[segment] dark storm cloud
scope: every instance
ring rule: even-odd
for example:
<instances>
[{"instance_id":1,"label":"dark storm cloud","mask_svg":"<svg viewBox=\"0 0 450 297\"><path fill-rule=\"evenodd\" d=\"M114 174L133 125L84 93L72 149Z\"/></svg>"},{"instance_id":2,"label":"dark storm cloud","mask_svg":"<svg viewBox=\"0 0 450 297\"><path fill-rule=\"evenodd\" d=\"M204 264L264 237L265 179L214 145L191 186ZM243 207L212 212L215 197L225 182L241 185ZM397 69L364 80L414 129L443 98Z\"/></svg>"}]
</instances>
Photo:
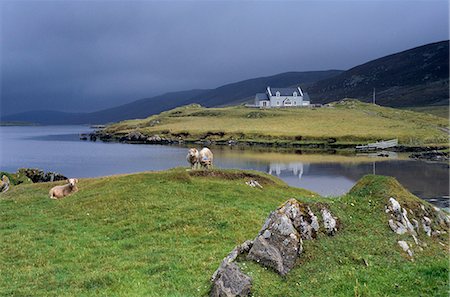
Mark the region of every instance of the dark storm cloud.
<instances>
[{"instance_id":1,"label":"dark storm cloud","mask_svg":"<svg viewBox=\"0 0 450 297\"><path fill-rule=\"evenodd\" d=\"M7 1L1 3L1 72L2 76L1 105L4 114L37 109L52 109L70 111L82 111L98 109L169 91L197 88L209 88L244 79L290 71L345 69L378 57L427 43L448 38L448 5L446 1L385 1L237 2L156 2L150 1L136 2L97 1L45 2Z\"/></svg>"}]
</instances>

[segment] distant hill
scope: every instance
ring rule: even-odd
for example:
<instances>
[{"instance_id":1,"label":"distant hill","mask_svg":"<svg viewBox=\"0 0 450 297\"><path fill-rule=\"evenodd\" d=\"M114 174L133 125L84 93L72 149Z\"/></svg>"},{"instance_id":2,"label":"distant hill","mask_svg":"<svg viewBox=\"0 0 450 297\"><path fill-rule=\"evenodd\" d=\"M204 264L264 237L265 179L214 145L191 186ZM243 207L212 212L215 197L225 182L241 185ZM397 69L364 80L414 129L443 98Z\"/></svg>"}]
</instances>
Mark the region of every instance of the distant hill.
<instances>
[{"instance_id":1,"label":"distant hill","mask_svg":"<svg viewBox=\"0 0 450 297\"><path fill-rule=\"evenodd\" d=\"M327 71L289 72L266 77L262 77L225 85L212 90L193 90L167 93L156 97L141 99L124 105L89 113L68 113L56 111L33 111L4 116L0 120L4 122L19 121L43 124L51 124L55 125L64 124L101 124L120 121L128 119L143 118L180 106L194 103L198 103L204 106L219 106L242 103L254 97L255 93L264 91L268 85L283 87L287 87L293 84L308 83L327 78L340 74L342 70L331 70Z\"/></svg>"},{"instance_id":2,"label":"distant hill","mask_svg":"<svg viewBox=\"0 0 450 297\"><path fill-rule=\"evenodd\" d=\"M283 73L271 76L251 79L229 84L204 92L193 98L195 100L187 103L198 103L206 107L212 107L229 105L242 103L253 99L256 93L265 92L267 86L280 87L288 87L294 85L303 85L333 77L343 72L342 70L329 70L325 71L292 72Z\"/></svg>"},{"instance_id":3,"label":"distant hill","mask_svg":"<svg viewBox=\"0 0 450 297\"><path fill-rule=\"evenodd\" d=\"M348 70L338 75L309 85L306 89L314 103L324 103L338 100L348 97L368 102L372 100L373 88L376 88L376 100L377 104L395 107L441 105L447 105L449 101L449 40L418 47L371 61Z\"/></svg>"},{"instance_id":4,"label":"distant hill","mask_svg":"<svg viewBox=\"0 0 450 297\"><path fill-rule=\"evenodd\" d=\"M205 90L191 90L187 91L173 92L150 98L146 98L116 107L89 113L70 113L55 111L33 111L4 116L1 118L1 122L19 121L53 125L68 124L101 124L120 121L122 120L136 118L144 118L150 115L159 113L163 111L171 109L183 104L189 98L201 94Z\"/></svg>"},{"instance_id":5,"label":"distant hill","mask_svg":"<svg viewBox=\"0 0 450 297\"><path fill-rule=\"evenodd\" d=\"M300 86L308 92L313 103L324 103L340 100L344 98L354 98L367 102L372 100L373 88L376 88L376 102L380 105L396 107L409 107L447 105L449 101L449 40L418 47L377 59L344 71L338 70L299 72L287 72L271 76L255 78L224 85L214 89L173 92L150 98L146 98L116 107L89 113L68 113L53 111L34 111L5 116L0 119L4 122L30 122L44 124L100 124L119 121L127 119L142 118L181 106L196 103L206 107L212 107L232 105L252 101L256 93L265 91L267 86L279 87Z\"/></svg>"}]
</instances>

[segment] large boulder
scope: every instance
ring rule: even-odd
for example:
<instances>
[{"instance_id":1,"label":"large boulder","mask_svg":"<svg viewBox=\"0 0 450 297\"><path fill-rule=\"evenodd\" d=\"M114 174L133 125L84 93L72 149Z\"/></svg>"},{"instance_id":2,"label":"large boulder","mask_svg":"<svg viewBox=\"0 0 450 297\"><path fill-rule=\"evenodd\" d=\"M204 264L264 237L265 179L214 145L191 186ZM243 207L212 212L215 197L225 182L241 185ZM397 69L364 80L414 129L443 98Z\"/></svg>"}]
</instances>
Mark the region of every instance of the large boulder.
<instances>
[{"instance_id":1,"label":"large boulder","mask_svg":"<svg viewBox=\"0 0 450 297\"><path fill-rule=\"evenodd\" d=\"M316 238L320 227L318 219L309 206L294 199L290 199L270 214L256 237L247 257L267 267L272 268L280 274L284 275L290 271L295 264L297 257L303 252L303 240L310 240ZM338 228L338 221L325 206L320 206L325 230L328 235L334 235Z\"/></svg>"},{"instance_id":2,"label":"large boulder","mask_svg":"<svg viewBox=\"0 0 450 297\"><path fill-rule=\"evenodd\" d=\"M302 251L302 239L293 222L298 221L298 226L300 226L300 217L301 209L299 204L295 199L291 199L275 211L270 214L264 225L255 239L253 245L248 254L248 258L268 267L272 268L280 274L285 275L292 269L298 256Z\"/></svg>"},{"instance_id":3,"label":"large boulder","mask_svg":"<svg viewBox=\"0 0 450 297\"><path fill-rule=\"evenodd\" d=\"M230 262L223 266L217 271L210 294L211 297L225 297L246 296L250 295L252 285L252 281L250 277L241 272L240 268L233 262Z\"/></svg>"}]
</instances>

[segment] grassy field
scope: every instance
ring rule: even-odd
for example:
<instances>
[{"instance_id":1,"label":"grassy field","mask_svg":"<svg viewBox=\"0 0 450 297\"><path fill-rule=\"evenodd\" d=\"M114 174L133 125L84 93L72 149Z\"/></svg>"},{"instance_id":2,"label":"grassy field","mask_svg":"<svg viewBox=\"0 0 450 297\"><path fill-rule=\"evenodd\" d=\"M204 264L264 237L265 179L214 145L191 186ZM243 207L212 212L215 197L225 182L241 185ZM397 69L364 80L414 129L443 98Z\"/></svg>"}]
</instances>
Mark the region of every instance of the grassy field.
<instances>
[{"instance_id":1,"label":"grassy field","mask_svg":"<svg viewBox=\"0 0 450 297\"><path fill-rule=\"evenodd\" d=\"M203 108L197 105L182 107L141 120L131 120L109 125L105 131L120 137L132 131L138 131L149 136L157 134L166 138L190 140L208 139L218 141L225 141L230 139L266 143L326 143L345 144L364 143L384 139L398 138L401 144L419 146L437 144L448 145L448 135L443 128L447 128L449 122L442 118L423 113L377 106L353 100L346 100L329 107L313 109L306 108L288 109L252 109L241 106L221 108Z\"/></svg>"},{"instance_id":2,"label":"grassy field","mask_svg":"<svg viewBox=\"0 0 450 297\"><path fill-rule=\"evenodd\" d=\"M319 239L303 243L305 250L294 269L285 277L281 277L272 271L241 258L238 263L244 271L254 278L253 296L448 296L448 242L446 236L431 239L421 233L418 238L428 244L422 252L414 247L415 261L410 261L396 243L407 236L396 235L388 227L384 206L389 197L394 196L402 203L414 204L420 201L404 189L392 178L377 176L366 176L347 195L328 200L308 191L289 187L279 180L267 175L249 171L219 170L206 174L202 171L189 172L182 168L174 170L80 180L80 192L56 202L47 198L48 190L56 183L26 184L13 187L9 192L0 195L0 296L206 296L210 288L209 278L227 253L236 245L255 237L268 214L287 199L293 197L306 202L325 202L342 223L342 228L334 238L319 233ZM243 183L250 178L259 180L264 189L250 188Z\"/></svg>"},{"instance_id":3,"label":"grassy field","mask_svg":"<svg viewBox=\"0 0 450 297\"><path fill-rule=\"evenodd\" d=\"M430 114L444 118L448 120L449 118L449 106L447 105L443 106L438 106L418 107L414 107L404 108L410 110L417 112L421 112Z\"/></svg>"}]
</instances>

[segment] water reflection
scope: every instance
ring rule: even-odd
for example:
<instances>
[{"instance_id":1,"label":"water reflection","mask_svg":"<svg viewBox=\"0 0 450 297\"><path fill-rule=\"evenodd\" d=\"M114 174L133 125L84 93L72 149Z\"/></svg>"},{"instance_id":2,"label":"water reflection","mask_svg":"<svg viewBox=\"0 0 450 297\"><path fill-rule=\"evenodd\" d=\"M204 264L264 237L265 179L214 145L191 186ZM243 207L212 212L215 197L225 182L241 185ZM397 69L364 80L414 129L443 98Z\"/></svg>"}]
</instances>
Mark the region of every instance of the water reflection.
<instances>
[{"instance_id":1,"label":"water reflection","mask_svg":"<svg viewBox=\"0 0 450 297\"><path fill-rule=\"evenodd\" d=\"M269 166L269 168L267 172L270 174L275 174L279 177L281 175L282 171L287 172L292 172L293 176L298 176L299 179L301 179L304 172L304 170L308 170L309 166L309 164L304 164L300 162L293 162L285 164L286 163L277 163L271 162Z\"/></svg>"},{"instance_id":2,"label":"water reflection","mask_svg":"<svg viewBox=\"0 0 450 297\"><path fill-rule=\"evenodd\" d=\"M449 207L448 191L449 189L449 180L448 165L437 163L430 163L408 160L391 160L387 161L362 162L357 164L351 163L315 163L293 162L270 162L266 172L277 176L292 186L304 188L314 191L324 196L336 196L348 192L355 183L363 176L367 174L375 174L395 177L399 182L415 195L424 198L441 207Z\"/></svg>"}]
</instances>

